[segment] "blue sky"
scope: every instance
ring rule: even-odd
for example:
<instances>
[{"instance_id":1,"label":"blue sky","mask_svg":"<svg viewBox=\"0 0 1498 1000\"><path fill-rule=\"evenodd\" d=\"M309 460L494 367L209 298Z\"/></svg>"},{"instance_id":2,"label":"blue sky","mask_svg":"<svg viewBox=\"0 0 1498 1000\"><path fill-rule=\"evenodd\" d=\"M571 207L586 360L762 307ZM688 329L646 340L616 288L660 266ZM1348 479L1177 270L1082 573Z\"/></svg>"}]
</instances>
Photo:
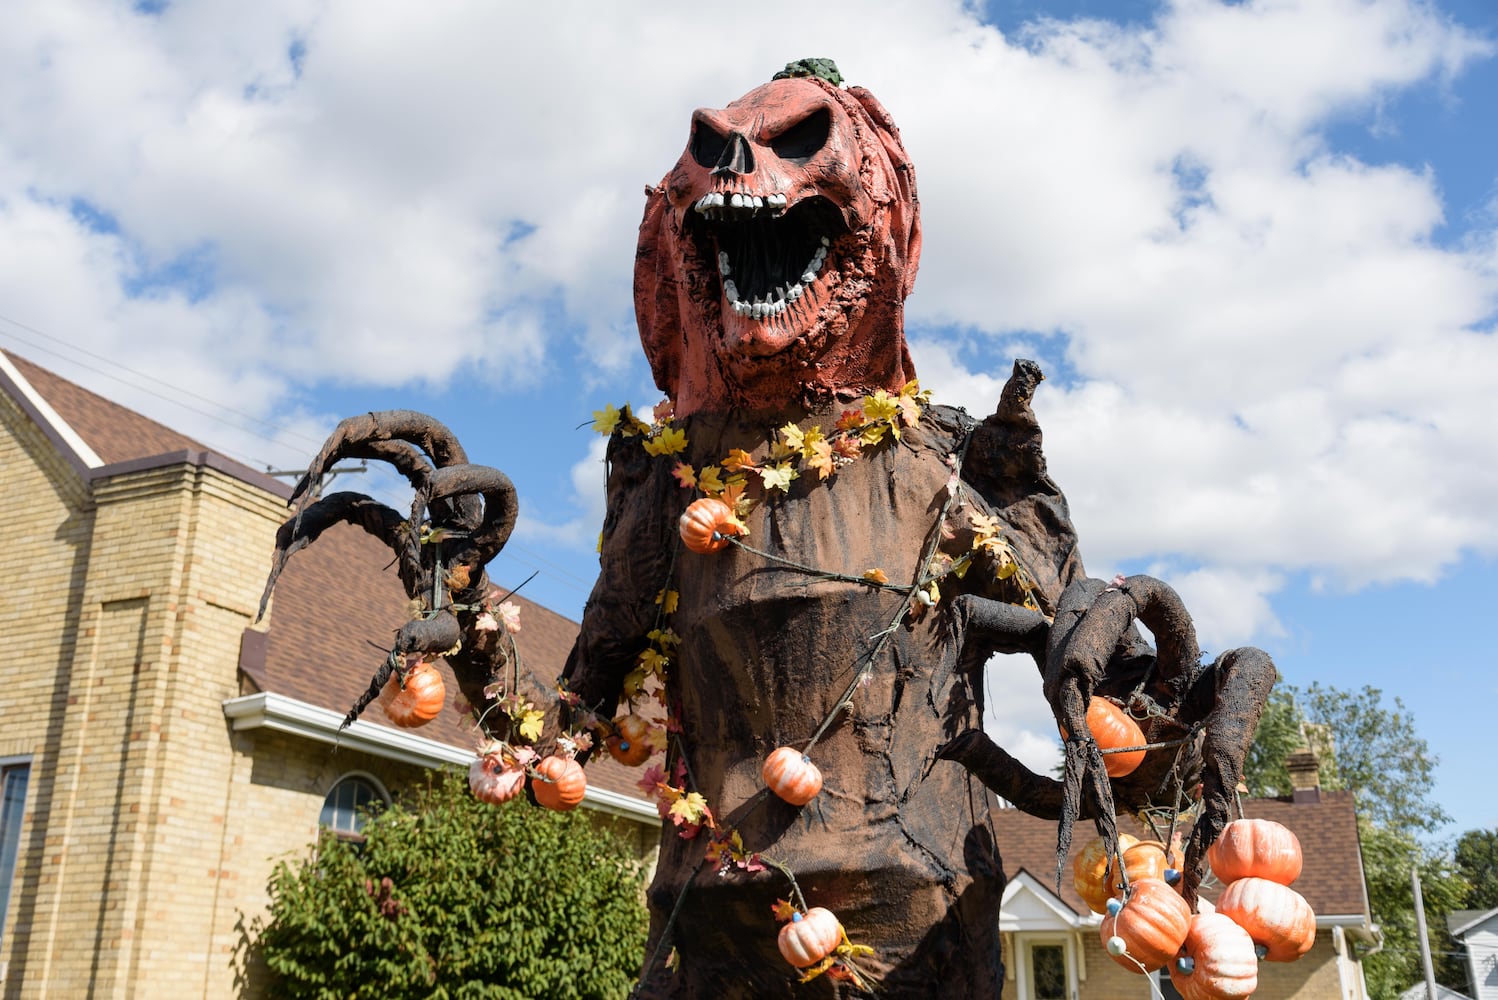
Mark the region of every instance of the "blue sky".
<instances>
[{"instance_id":1,"label":"blue sky","mask_svg":"<svg viewBox=\"0 0 1498 1000\"><path fill-rule=\"evenodd\" d=\"M724 105L794 57L831 55L849 81L871 88L898 121L919 177L926 248L907 319L918 372L940 400L987 411L1015 355L1038 358L1050 376L1036 400L1053 473L1071 500L1090 572L1153 571L1182 591L1209 649L1251 643L1268 649L1292 684L1373 685L1404 700L1441 762L1435 796L1462 829L1498 824L1498 798L1484 792L1494 760L1477 708L1496 686L1493 655L1477 637L1498 594L1498 442L1489 413L1498 388L1498 10L1485 0L1252 0L869 3L861 31L848 31L847 11L768 0L759 21L797 27L683 46L685 26L713 22L710 5L679 3L581 13L475 1L413 14L394 2L122 3L40 0L13 5L0 46L0 343L258 467L299 468L340 415L384 408L421 408L451 423L475 459L506 469L522 491L523 525L493 571L540 601L578 618L593 576L602 497L599 440L584 426L604 403L656 402L630 313L631 263L643 185L657 181L681 152L692 108ZM1029 672L992 670L993 730L1020 756L1046 767L1053 734ZM365 477L366 489L395 501L388 478Z\"/></svg>"}]
</instances>

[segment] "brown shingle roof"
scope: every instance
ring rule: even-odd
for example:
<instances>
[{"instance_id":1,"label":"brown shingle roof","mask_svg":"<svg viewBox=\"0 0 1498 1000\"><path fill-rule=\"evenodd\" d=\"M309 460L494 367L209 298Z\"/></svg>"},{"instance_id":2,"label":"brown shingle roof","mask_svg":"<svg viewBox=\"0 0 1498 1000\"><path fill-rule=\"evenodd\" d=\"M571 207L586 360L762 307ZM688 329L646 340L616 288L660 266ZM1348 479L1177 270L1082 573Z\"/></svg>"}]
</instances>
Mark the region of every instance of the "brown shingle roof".
<instances>
[{"instance_id":1,"label":"brown shingle roof","mask_svg":"<svg viewBox=\"0 0 1498 1000\"><path fill-rule=\"evenodd\" d=\"M91 392L9 351L4 354L32 385L79 435L106 465L181 451L208 451L204 445L142 415Z\"/></svg>"},{"instance_id":2,"label":"brown shingle roof","mask_svg":"<svg viewBox=\"0 0 1498 1000\"><path fill-rule=\"evenodd\" d=\"M1293 803L1274 799L1243 799L1245 816L1275 820L1293 831L1301 843L1304 860L1302 873L1292 886L1307 900L1318 915L1355 915L1367 912L1355 812L1352 792L1322 792L1320 802ZM1022 868L1054 892L1057 823L1028 815L1017 809L996 810L996 833L1006 875L1012 878ZM1090 912L1072 885L1071 859L1095 834L1089 820L1075 827L1071 853L1063 870L1061 899L1080 915ZM1148 837L1131 818L1119 817L1120 831ZM1204 886L1202 895L1214 900L1219 890L1215 885Z\"/></svg>"}]
</instances>

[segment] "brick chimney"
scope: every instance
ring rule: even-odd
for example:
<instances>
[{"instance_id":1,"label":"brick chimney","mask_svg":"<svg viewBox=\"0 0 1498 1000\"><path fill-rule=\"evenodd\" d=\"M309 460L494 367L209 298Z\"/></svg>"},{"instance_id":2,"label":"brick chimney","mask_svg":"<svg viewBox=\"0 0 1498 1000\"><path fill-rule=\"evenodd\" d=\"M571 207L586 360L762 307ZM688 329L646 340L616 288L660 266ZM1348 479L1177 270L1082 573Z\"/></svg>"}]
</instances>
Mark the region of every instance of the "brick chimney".
<instances>
[{"instance_id":1,"label":"brick chimney","mask_svg":"<svg viewBox=\"0 0 1498 1000\"><path fill-rule=\"evenodd\" d=\"M1289 754L1286 761L1293 793L1293 803L1320 802L1320 769L1318 756L1311 748L1303 746Z\"/></svg>"}]
</instances>

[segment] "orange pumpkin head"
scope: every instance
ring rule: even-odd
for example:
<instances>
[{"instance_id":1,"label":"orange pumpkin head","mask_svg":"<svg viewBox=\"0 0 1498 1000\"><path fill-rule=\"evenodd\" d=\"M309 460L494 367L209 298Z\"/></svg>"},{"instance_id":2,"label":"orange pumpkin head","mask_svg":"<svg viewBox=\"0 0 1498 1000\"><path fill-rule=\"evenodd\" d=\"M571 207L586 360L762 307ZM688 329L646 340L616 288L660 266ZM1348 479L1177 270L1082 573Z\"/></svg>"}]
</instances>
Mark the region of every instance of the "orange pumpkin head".
<instances>
[{"instance_id":1,"label":"orange pumpkin head","mask_svg":"<svg viewBox=\"0 0 1498 1000\"><path fill-rule=\"evenodd\" d=\"M1251 995L1257 987L1258 965L1253 943L1247 932L1227 916L1217 912L1193 915L1180 957L1168 965L1172 982L1185 1000L1243 1000Z\"/></svg>"},{"instance_id":2,"label":"orange pumpkin head","mask_svg":"<svg viewBox=\"0 0 1498 1000\"><path fill-rule=\"evenodd\" d=\"M654 751L646 739L650 726L649 720L632 713L614 720L614 733L607 737L605 744L610 755L617 761L626 766L637 766L645 762Z\"/></svg>"},{"instance_id":3,"label":"orange pumpkin head","mask_svg":"<svg viewBox=\"0 0 1498 1000\"><path fill-rule=\"evenodd\" d=\"M569 811L575 808L582 802L587 785L585 774L582 767L573 759L560 756L551 756L542 760L535 767L538 777L532 779L532 790L538 804L557 811Z\"/></svg>"},{"instance_id":4,"label":"orange pumpkin head","mask_svg":"<svg viewBox=\"0 0 1498 1000\"><path fill-rule=\"evenodd\" d=\"M1105 917L1100 928L1101 939L1113 960L1131 971L1139 973L1153 972L1165 966L1177 953L1186 939L1191 917L1190 909L1180 895L1160 879L1144 878L1132 882L1128 893L1117 913ZM1111 939L1116 937L1122 944L1121 950Z\"/></svg>"},{"instance_id":5,"label":"orange pumpkin head","mask_svg":"<svg viewBox=\"0 0 1498 1000\"><path fill-rule=\"evenodd\" d=\"M379 702L387 717L395 725L404 728L415 728L426 724L439 715L445 702L445 685L441 675L430 662L420 661L406 671L404 687L399 676L393 674L382 690Z\"/></svg>"},{"instance_id":6,"label":"orange pumpkin head","mask_svg":"<svg viewBox=\"0 0 1498 1000\"><path fill-rule=\"evenodd\" d=\"M1217 904L1217 912L1227 916L1242 927L1257 945L1265 949L1264 958L1269 961L1284 962L1294 961L1310 950L1316 940L1315 914L1308 902L1295 890L1273 881L1255 877L1245 877L1234 881L1224 890Z\"/></svg>"},{"instance_id":7,"label":"orange pumpkin head","mask_svg":"<svg viewBox=\"0 0 1498 1000\"><path fill-rule=\"evenodd\" d=\"M1241 819L1229 823L1207 851L1208 862L1217 878L1226 884L1245 877L1263 878L1287 886L1298 877L1302 868L1302 852L1297 836L1282 824L1266 819Z\"/></svg>"},{"instance_id":8,"label":"orange pumpkin head","mask_svg":"<svg viewBox=\"0 0 1498 1000\"><path fill-rule=\"evenodd\" d=\"M729 538L741 534L741 529L731 507L721 499L705 497L695 501L688 506L679 519L679 531L684 543L691 551L703 554L716 552L729 545Z\"/></svg>"},{"instance_id":9,"label":"orange pumpkin head","mask_svg":"<svg viewBox=\"0 0 1498 1000\"><path fill-rule=\"evenodd\" d=\"M822 789L822 776L818 768L800 751L790 747L779 747L768 756L762 768L762 777L766 786L781 799L793 805L800 806L810 802Z\"/></svg>"},{"instance_id":10,"label":"orange pumpkin head","mask_svg":"<svg viewBox=\"0 0 1498 1000\"><path fill-rule=\"evenodd\" d=\"M838 947L842 936L842 928L834 914L823 907L814 907L803 913L797 913L780 930L778 940L779 953L794 967L803 968L816 964L829 955Z\"/></svg>"},{"instance_id":11,"label":"orange pumpkin head","mask_svg":"<svg viewBox=\"0 0 1498 1000\"><path fill-rule=\"evenodd\" d=\"M674 400L677 417L744 407L778 409L813 399L832 400L840 391L855 396L883 387L893 394L915 375L904 339L903 303L915 280L921 243L914 172L889 114L867 90L799 77L773 80L721 109L701 109L694 113L686 151L660 185L648 191L635 262L635 314L656 384Z\"/></svg>"}]
</instances>

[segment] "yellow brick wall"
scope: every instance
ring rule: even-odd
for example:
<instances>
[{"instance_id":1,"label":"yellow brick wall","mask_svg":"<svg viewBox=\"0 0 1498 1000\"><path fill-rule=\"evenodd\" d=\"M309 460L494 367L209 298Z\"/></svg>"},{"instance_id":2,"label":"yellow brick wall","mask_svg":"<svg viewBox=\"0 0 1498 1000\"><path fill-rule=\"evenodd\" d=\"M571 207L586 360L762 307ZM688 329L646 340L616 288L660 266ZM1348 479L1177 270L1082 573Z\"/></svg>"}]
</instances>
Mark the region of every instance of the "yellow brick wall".
<instances>
[{"instance_id":1,"label":"yellow brick wall","mask_svg":"<svg viewBox=\"0 0 1498 1000\"><path fill-rule=\"evenodd\" d=\"M11 996L35 935L43 856L55 852L56 844L44 841L46 829L36 818L47 813L53 803L49 775L57 761L50 749L61 739L69 696L68 672L73 660L73 624L77 619L94 520L84 482L9 397L0 393L0 469L4 475L0 496L0 590L0 632L5 638L10 670L0 690L0 757L31 757L31 772L14 883L0 948L0 968L5 970L4 994Z\"/></svg>"}]
</instances>

